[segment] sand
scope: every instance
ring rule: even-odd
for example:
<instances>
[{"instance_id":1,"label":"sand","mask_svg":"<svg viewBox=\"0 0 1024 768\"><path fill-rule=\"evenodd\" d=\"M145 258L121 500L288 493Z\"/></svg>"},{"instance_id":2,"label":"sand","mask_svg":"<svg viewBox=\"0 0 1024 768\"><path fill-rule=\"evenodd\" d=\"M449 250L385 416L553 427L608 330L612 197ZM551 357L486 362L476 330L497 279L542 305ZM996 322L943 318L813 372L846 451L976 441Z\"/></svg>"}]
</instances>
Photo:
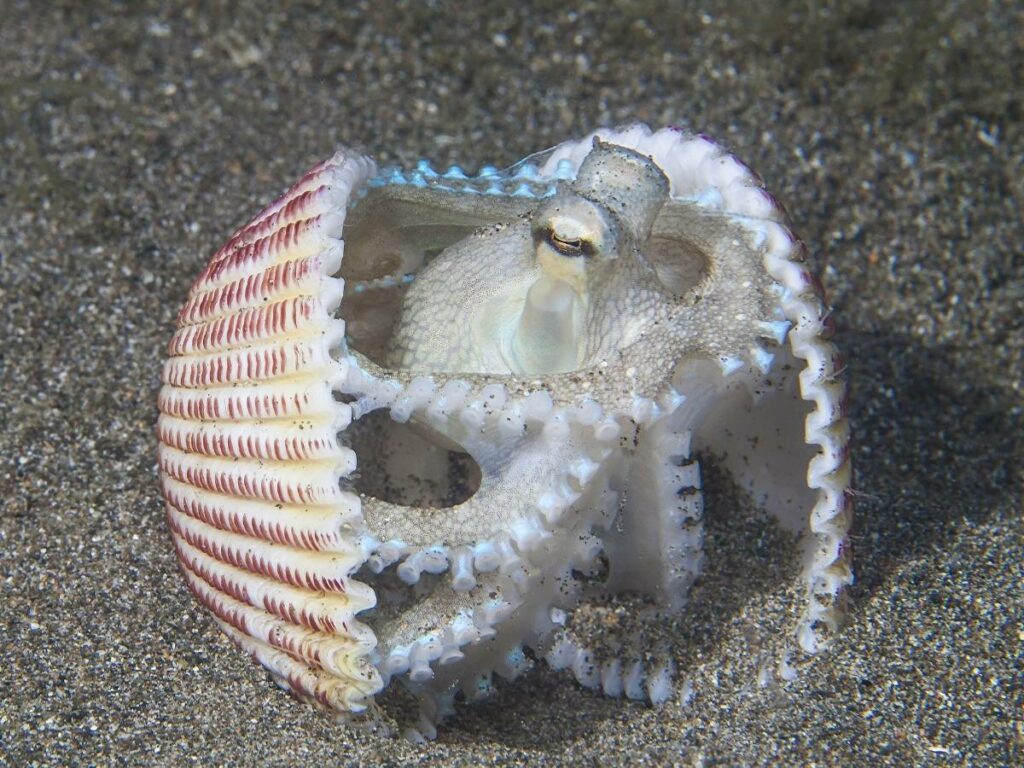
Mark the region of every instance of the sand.
<instances>
[{"instance_id":1,"label":"sand","mask_svg":"<svg viewBox=\"0 0 1024 768\"><path fill-rule=\"evenodd\" d=\"M0 763L15 765L159 764L164 765L1003 765L1024 763L1024 530L1022 523L1024 300L1022 143L1020 5L1009 2L788 4L751 10L750 3L549 3L529 8L488 1L460 14L449 4L238 3L202 13L186 2L43 4L6 0L0 30ZM175 567L157 492L153 429L160 365L175 311L208 255L232 230L310 165L345 143L383 161L503 165L593 127L634 121L682 126L714 136L758 170L785 204L830 289L851 379L858 506L849 622L831 650L804 665L796 682L755 683L787 625L773 531L725 511L710 521L710 571L679 634L681 670L694 690L659 709L604 698L545 668L533 670L481 706L462 708L426 747L347 730L291 699L224 639L187 593Z\"/></svg>"}]
</instances>

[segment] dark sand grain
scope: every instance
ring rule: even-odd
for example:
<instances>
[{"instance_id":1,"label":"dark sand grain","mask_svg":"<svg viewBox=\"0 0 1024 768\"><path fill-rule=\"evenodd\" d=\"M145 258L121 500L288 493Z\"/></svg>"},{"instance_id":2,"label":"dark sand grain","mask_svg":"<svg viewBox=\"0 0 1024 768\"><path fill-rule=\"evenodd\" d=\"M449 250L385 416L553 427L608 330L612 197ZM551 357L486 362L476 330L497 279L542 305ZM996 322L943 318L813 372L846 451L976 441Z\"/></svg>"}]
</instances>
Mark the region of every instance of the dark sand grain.
<instances>
[{"instance_id":1,"label":"dark sand grain","mask_svg":"<svg viewBox=\"0 0 1024 768\"><path fill-rule=\"evenodd\" d=\"M0 9L0 764L324 765L1021 765L1024 761L1024 531L1022 520L1024 277L1021 5L1013 2L883 2L784 3L751 11L752 2L477 4L459 14L445 3L260 3L217 4L219 11L197 11L195 3L34 3L5 0ZM425 748L348 731L287 697L224 639L189 597L176 571L156 489L153 428L160 363L176 309L208 254L238 225L304 169L342 143L362 148L383 160L504 164L596 126L636 120L683 125L718 138L758 170L786 205L831 288L852 383L859 499L850 623L832 650L807 665L795 683L755 686L764 640L786 626L780 583L757 522L715 522L710 555L719 563L699 589L682 674L695 682L692 706L647 707L605 699L546 669L535 670L482 706L462 709Z\"/></svg>"}]
</instances>

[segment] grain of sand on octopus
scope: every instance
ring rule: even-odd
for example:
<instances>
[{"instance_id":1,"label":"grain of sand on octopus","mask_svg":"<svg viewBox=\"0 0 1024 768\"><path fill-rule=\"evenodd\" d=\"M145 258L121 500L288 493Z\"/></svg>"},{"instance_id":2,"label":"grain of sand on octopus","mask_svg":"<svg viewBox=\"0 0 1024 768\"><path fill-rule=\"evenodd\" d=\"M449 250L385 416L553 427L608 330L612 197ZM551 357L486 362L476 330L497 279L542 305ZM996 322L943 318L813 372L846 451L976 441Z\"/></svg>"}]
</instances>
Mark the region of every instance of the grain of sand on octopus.
<instances>
[{"instance_id":1,"label":"grain of sand on octopus","mask_svg":"<svg viewBox=\"0 0 1024 768\"><path fill-rule=\"evenodd\" d=\"M187 585L229 637L293 693L353 720L394 723L394 713L374 699L396 677L420 704L406 734L432 736L458 695L474 700L491 690L494 674L511 680L540 658L606 694L661 703L672 694L672 655L645 646L645 631L683 609L703 563L701 458L714 458L743 492L804 542L796 568L807 596L794 643L812 654L838 626L842 590L851 580L846 543L850 517L845 389L822 290L779 206L745 166L704 137L634 125L567 142L502 171L487 167L469 178L458 168L378 172L372 160L344 149L314 169L218 249L193 286L170 345L159 403L160 472L169 525ZM574 628L573 617L610 601L630 609L631 632L609 639Z\"/></svg>"}]
</instances>

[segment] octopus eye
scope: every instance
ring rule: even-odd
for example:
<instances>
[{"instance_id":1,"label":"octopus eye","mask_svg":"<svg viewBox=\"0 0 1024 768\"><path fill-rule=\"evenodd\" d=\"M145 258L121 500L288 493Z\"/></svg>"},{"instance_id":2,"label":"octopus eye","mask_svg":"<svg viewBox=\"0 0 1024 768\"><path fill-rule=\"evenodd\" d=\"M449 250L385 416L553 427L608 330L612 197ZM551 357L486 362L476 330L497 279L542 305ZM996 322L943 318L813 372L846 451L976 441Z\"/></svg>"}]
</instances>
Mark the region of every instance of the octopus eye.
<instances>
[{"instance_id":1,"label":"octopus eye","mask_svg":"<svg viewBox=\"0 0 1024 768\"><path fill-rule=\"evenodd\" d=\"M549 245L556 251L563 256L570 257L584 257L588 258L594 255L596 250L593 241L582 238L563 237L558 235L553 229L547 229L544 234L544 238Z\"/></svg>"}]
</instances>

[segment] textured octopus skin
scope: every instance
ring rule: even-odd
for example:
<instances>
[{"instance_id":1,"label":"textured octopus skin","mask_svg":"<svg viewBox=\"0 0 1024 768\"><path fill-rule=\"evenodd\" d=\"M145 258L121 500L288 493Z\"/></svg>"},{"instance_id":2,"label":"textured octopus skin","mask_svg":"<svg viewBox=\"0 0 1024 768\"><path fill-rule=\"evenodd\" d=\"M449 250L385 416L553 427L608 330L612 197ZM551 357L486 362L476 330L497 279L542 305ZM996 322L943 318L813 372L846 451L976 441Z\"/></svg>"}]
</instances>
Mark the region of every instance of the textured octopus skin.
<instances>
[{"instance_id":1,"label":"textured octopus skin","mask_svg":"<svg viewBox=\"0 0 1024 768\"><path fill-rule=\"evenodd\" d=\"M608 694L663 702L671 693L671 660L647 664L636 653L600 654L563 629L575 610L609 594L640 594L659 606L639 623L681 610L703 563L701 455L717 456L741 488L805 542L801 573L807 601L794 635L802 651L815 653L839 627L843 589L852 581L847 536L851 518L846 391L825 295L780 207L748 168L703 136L637 125L569 141L502 171L487 167L471 178L459 168L378 171L370 159L344 149L314 168L220 247L193 285L169 347L159 399L159 468L168 524L186 584L228 636L293 693L351 720L381 718L374 698L396 677L419 699L421 715L410 734L430 736L460 690L470 700L490 691L492 672L512 679L538 657Z\"/></svg>"}]
</instances>

